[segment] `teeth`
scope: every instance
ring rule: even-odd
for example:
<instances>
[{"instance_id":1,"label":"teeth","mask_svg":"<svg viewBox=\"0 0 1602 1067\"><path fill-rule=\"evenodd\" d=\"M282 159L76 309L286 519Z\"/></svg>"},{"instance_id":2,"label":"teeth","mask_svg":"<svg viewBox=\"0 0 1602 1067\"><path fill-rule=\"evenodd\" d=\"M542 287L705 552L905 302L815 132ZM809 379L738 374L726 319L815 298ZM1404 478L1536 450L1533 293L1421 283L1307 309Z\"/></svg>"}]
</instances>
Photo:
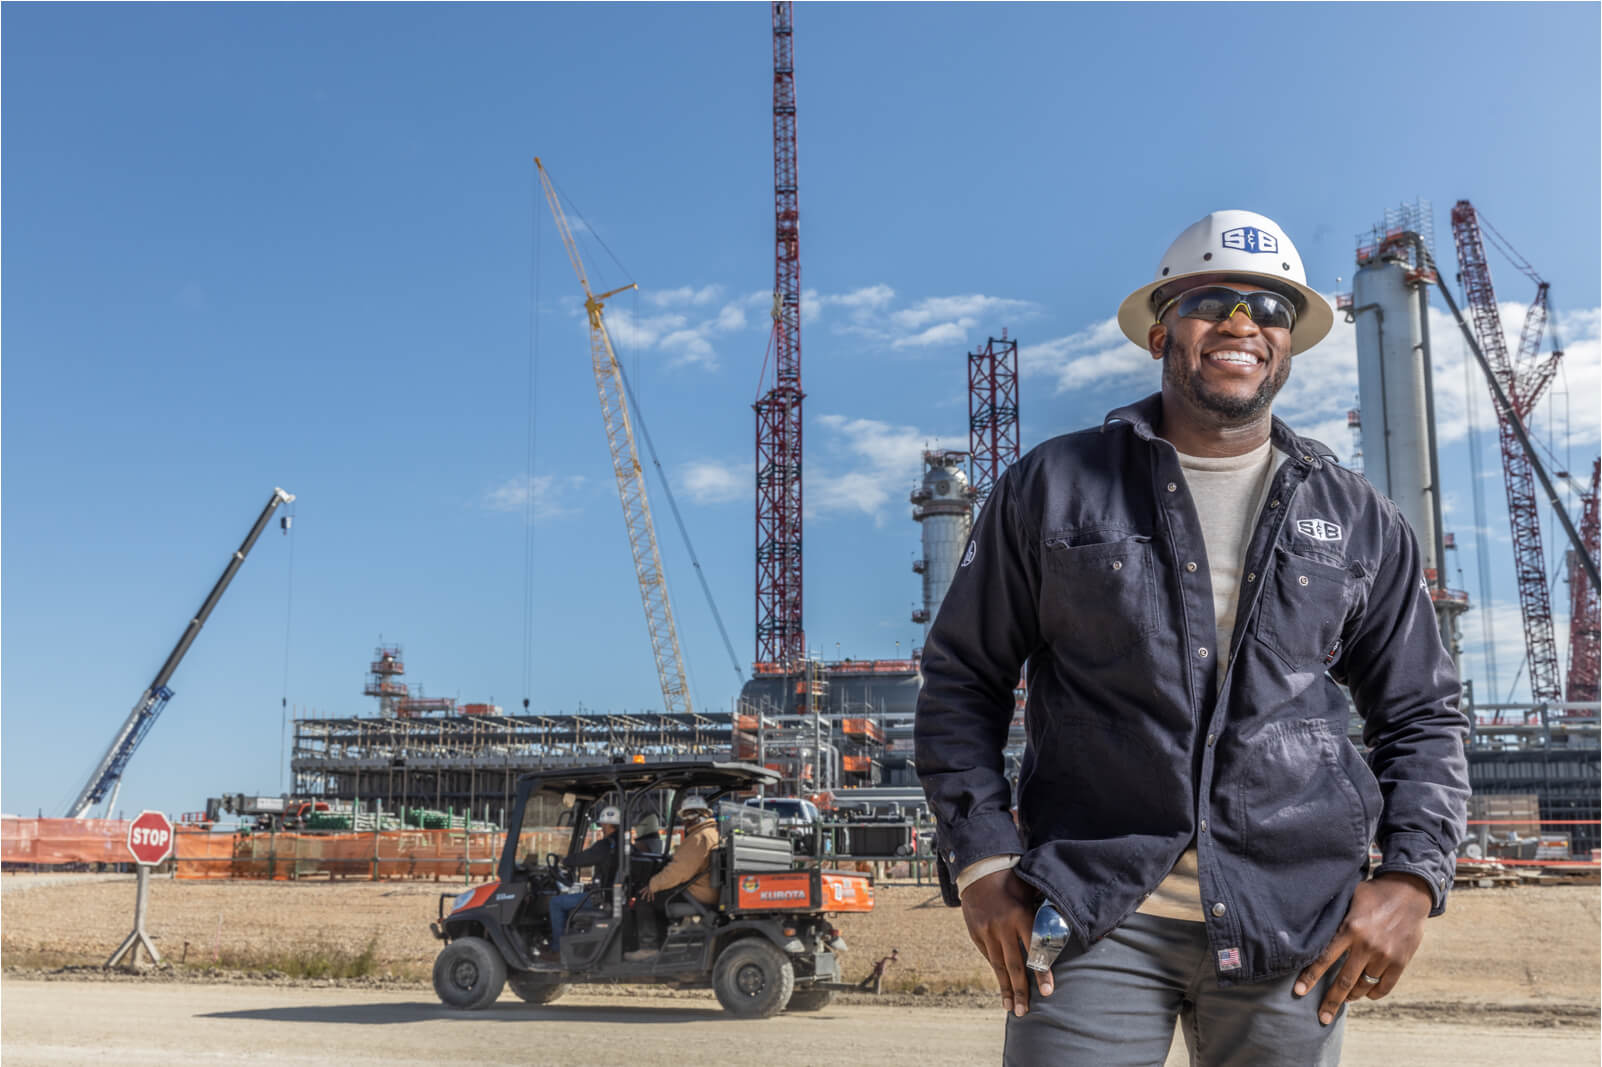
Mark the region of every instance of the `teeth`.
<instances>
[{"instance_id":1,"label":"teeth","mask_svg":"<svg viewBox=\"0 0 1602 1067\"><path fill-rule=\"evenodd\" d=\"M1254 366L1258 362L1255 356L1248 353L1233 351L1221 351L1209 354L1209 358L1216 361L1248 366Z\"/></svg>"}]
</instances>

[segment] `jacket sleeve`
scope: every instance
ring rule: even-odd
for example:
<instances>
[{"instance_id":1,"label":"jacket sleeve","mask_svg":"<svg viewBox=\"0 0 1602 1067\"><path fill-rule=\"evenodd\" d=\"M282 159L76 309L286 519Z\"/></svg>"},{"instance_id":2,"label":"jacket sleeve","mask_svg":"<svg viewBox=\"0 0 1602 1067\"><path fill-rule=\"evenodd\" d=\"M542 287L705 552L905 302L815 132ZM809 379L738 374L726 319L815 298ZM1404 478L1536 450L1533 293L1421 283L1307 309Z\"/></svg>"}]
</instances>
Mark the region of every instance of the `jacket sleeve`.
<instances>
[{"instance_id":1,"label":"jacket sleeve","mask_svg":"<svg viewBox=\"0 0 1602 1067\"><path fill-rule=\"evenodd\" d=\"M613 846L611 836L604 836L586 848L572 853L566 859L566 865L575 869L597 866L606 862L611 858Z\"/></svg>"},{"instance_id":2,"label":"jacket sleeve","mask_svg":"<svg viewBox=\"0 0 1602 1067\"><path fill-rule=\"evenodd\" d=\"M648 881L647 888L651 893L689 883L706 868L709 854L708 834L696 833L686 837L675 852L669 862Z\"/></svg>"},{"instance_id":3,"label":"jacket sleeve","mask_svg":"<svg viewBox=\"0 0 1602 1067\"><path fill-rule=\"evenodd\" d=\"M969 865L990 856L1023 854L1024 847L1012 815L1012 788L1004 772L1003 752L1014 711L1014 693L1023 665L1039 641L1037 606L1038 572L1037 547L1020 518L1017 465L1002 476L978 517L969 542L926 641L922 663L923 685L917 702L915 722L915 767L937 822L937 858L944 899L953 906L959 903L954 877Z\"/></svg>"},{"instance_id":4,"label":"jacket sleeve","mask_svg":"<svg viewBox=\"0 0 1602 1067\"><path fill-rule=\"evenodd\" d=\"M1433 894L1432 916L1442 913L1455 869L1455 853L1466 832L1466 811L1469 786L1464 746L1470 724L1460 705L1461 688L1450 656L1442 643L1415 536L1388 500L1384 550L1361 616L1346 626L1341 655L1329 673L1348 687L1364 723L1363 736L1384 800L1377 836L1383 860L1374 873L1407 872L1426 880Z\"/></svg>"}]
</instances>

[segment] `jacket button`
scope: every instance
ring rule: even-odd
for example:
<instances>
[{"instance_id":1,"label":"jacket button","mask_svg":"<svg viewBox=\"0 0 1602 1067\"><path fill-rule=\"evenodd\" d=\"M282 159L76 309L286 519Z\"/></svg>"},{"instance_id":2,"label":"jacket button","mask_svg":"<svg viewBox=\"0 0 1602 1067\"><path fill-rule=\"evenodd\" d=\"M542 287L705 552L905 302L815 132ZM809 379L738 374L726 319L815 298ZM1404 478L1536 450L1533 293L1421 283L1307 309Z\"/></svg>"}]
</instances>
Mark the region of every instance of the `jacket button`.
<instances>
[{"instance_id":1,"label":"jacket button","mask_svg":"<svg viewBox=\"0 0 1602 1067\"><path fill-rule=\"evenodd\" d=\"M1298 576L1297 580L1299 585L1304 587L1308 585L1310 580L1305 576Z\"/></svg>"},{"instance_id":2,"label":"jacket button","mask_svg":"<svg viewBox=\"0 0 1602 1067\"><path fill-rule=\"evenodd\" d=\"M947 852L947 859L948 863L955 863L957 858L957 853L953 850Z\"/></svg>"},{"instance_id":3,"label":"jacket button","mask_svg":"<svg viewBox=\"0 0 1602 1067\"><path fill-rule=\"evenodd\" d=\"M1209 733L1206 739L1206 745L1209 747L1213 746L1216 739L1216 733Z\"/></svg>"},{"instance_id":4,"label":"jacket button","mask_svg":"<svg viewBox=\"0 0 1602 1067\"><path fill-rule=\"evenodd\" d=\"M1215 917L1221 917L1225 915L1227 911L1226 905L1222 902L1217 902L1212 905L1211 912Z\"/></svg>"},{"instance_id":5,"label":"jacket button","mask_svg":"<svg viewBox=\"0 0 1602 1067\"><path fill-rule=\"evenodd\" d=\"M1206 833L1208 829L1208 823L1206 819L1202 819L1200 822L1199 827L1200 832Z\"/></svg>"},{"instance_id":6,"label":"jacket button","mask_svg":"<svg viewBox=\"0 0 1602 1067\"><path fill-rule=\"evenodd\" d=\"M1169 493L1174 493L1177 489L1177 484L1173 482L1168 482L1166 488Z\"/></svg>"},{"instance_id":7,"label":"jacket button","mask_svg":"<svg viewBox=\"0 0 1602 1067\"><path fill-rule=\"evenodd\" d=\"M1249 584L1255 581L1255 573L1248 573L1247 580Z\"/></svg>"},{"instance_id":8,"label":"jacket button","mask_svg":"<svg viewBox=\"0 0 1602 1067\"><path fill-rule=\"evenodd\" d=\"M1185 565L1186 570L1189 572L1195 572L1197 568L1197 564L1193 561L1188 561Z\"/></svg>"},{"instance_id":9,"label":"jacket button","mask_svg":"<svg viewBox=\"0 0 1602 1067\"><path fill-rule=\"evenodd\" d=\"M1208 649L1204 647L1198 649L1198 656L1204 659L1208 657L1209 653Z\"/></svg>"},{"instance_id":10,"label":"jacket button","mask_svg":"<svg viewBox=\"0 0 1602 1067\"><path fill-rule=\"evenodd\" d=\"M1270 504L1270 509L1277 509L1280 505L1280 501L1277 499L1273 499Z\"/></svg>"},{"instance_id":11,"label":"jacket button","mask_svg":"<svg viewBox=\"0 0 1602 1067\"><path fill-rule=\"evenodd\" d=\"M1121 570L1122 566L1122 561L1114 560L1111 565L1111 569L1115 571Z\"/></svg>"}]
</instances>

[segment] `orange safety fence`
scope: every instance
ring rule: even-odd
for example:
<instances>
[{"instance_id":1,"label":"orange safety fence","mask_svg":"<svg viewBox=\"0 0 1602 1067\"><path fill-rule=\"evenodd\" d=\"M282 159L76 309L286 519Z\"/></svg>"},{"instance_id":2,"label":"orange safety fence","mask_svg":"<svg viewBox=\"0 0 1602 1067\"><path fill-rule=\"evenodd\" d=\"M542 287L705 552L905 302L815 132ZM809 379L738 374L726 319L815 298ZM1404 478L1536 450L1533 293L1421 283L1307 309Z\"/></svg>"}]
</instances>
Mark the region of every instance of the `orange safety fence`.
<instances>
[{"instance_id":1,"label":"orange safety fence","mask_svg":"<svg viewBox=\"0 0 1602 1067\"><path fill-rule=\"evenodd\" d=\"M182 879L292 879L303 878L424 879L493 877L506 838L503 831L425 830L393 830L354 832L213 832L207 827L176 825L173 876ZM0 819L0 859L7 864L53 866L88 864L132 865L126 845L129 822L125 820L19 819ZM522 834L522 853L533 862L543 863L546 853L566 853L571 830L564 828L543 828Z\"/></svg>"},{"instance_id":2,"label":"orange safety fence","mask_svg":"<svg viewBox=\"0 0 1602 1067\"><path fill-rule=\"evenodd\" d=\"M126 847L129 822L125 820L6 818L0 820L0 861L7 863L49 865L92 864L128 864L134 862Z\"/></svg>"}]
</instances>

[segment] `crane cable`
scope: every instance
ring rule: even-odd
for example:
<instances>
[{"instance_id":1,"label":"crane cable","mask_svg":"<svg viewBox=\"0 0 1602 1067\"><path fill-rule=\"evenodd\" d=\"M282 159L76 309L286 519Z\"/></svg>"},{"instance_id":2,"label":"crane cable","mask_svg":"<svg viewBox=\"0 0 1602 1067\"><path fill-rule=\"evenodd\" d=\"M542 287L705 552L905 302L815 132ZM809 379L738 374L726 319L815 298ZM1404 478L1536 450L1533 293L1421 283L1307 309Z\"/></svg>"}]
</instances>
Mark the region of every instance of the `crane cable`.
<instances>
[{"instance_id":1,"label":"crane cable","mask_svg":"<svg viewBox=\"0 0 1602 1067\"><path fill-rule=\"evenodd\" d=\"M540 339L540 310L542 290L542 242L543 230L537 183L531 198L532 230L531 236L529 342L527 365L525 471L523 486L524 541L523 546L522 665L523 714L529 714L533 680L533 640L534 616L533 575L534 571L536 503L535 497L537 368Z\"/></svg>"},{"instance_id":2,"label":"crane cable","mask_svg":"<svg viewBox=\"0 0 1602 1067\"><path fill-rule=\"evenodd\" d=\"M279 766L280 774L280 791L284 792L287 768L286 759L286 750L288 726L287 691L289 682L292 620L295 539L293 535L295 511L295 503L292 499L286 514L280 515L280 525L283 533L289 540L287 573L283 668L281 695L281 729Z\"/></svg>"}]
</instances>

